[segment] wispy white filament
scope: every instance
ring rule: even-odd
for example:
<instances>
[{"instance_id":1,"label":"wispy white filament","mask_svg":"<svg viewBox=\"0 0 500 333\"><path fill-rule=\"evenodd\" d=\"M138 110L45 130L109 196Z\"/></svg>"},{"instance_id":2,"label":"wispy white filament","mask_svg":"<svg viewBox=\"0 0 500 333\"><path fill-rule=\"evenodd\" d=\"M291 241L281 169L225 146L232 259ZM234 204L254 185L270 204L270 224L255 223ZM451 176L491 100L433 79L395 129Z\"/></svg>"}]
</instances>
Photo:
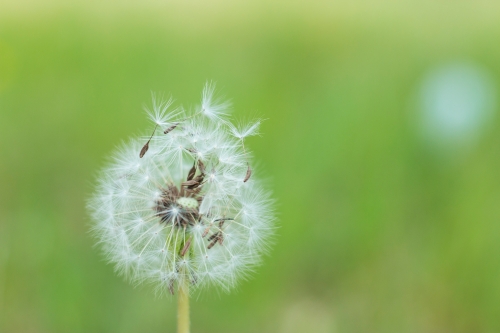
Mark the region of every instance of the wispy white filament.
<instances>
[{"instance_id":1,"label":"wispy white filament","mask_svg":"<svg viewBox=\"0 0 500 333\"><path fill-rule=\"evenodd\" d=\"M190 112L180 109L170 110L172 101L163 102L155 98L149 115L156 128L142 159L138 155L150 137L131 140L116 151L112 161L100 177L96 192L89 204L94 222L93 230L110 262L114 263L117 271L135 283L152 282L162 291L168 290L172 292L186 281L194 288L215 285L228 290L258 262L262 254L267 248L274 218L270 195L253 176L246 180L249 168L249 153L243 147L242 141L244 137L258 133L259 121L235 127L226 118L228 104L213 98L214 84L208 84L203 91L201 107ZM199 181L194 187L199 193L190 197L181 195L159 206L168 191L169 186L188 191L185 184L194 168Z\"/></svg>"}]
</instances>

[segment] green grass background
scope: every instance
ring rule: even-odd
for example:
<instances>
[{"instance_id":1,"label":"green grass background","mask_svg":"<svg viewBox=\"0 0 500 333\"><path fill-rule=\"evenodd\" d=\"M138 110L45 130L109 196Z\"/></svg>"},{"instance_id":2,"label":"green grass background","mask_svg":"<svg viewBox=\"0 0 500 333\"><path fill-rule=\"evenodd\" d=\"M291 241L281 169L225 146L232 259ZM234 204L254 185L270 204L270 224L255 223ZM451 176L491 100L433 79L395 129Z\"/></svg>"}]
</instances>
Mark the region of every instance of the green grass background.
<instances>
[{"instance_id":1,"label":"green grass background","mask_svg":"<svg viewBox=\"0 0 500 333\"><path fill-rule=\"evenodd\" d=\"M498 115L473 146L449 156L425 148L412 123L412 97L425 73L439 64L457 60L472 61L489 70L496 83L500 82L500 6L492 1L346 1L335 2L261 1L9 1L0 3L0 332L175 332L175 298L156 298L149 287L134 288L115 275L112 266L106 264L88 233L90 221L85 206L97 173L112 150L124 139L150 129L141 107L150 102L150 91L170 93L184 105L198 104L204 81L213 79L233 103L235 117L264 116L263 137L247 140L278 200L279 226L273 251L250 279L229 295L212 291L198 295L192 305L192 332L397 332L500 332L500 133Z\"/></svg>"}]
</instances>

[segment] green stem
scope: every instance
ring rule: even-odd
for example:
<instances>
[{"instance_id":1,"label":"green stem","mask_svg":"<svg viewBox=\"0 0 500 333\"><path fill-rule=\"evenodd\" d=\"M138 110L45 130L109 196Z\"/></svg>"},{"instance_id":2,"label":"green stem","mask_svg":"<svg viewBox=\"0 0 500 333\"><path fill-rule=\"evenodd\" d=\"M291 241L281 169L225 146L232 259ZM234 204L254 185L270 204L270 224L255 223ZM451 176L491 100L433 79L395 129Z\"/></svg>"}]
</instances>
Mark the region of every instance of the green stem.
<instances>
[{"instance_id":1,"label":"green stem","mask_svg":"<svg viewBox=\"0 0 500 333\"><path fill-rule=\"evenodd\" d=\"M180 285L178 296L178 328L177 333L190 333L189 308L189 284L186 278Z\"/></svg>"}]
</instances>

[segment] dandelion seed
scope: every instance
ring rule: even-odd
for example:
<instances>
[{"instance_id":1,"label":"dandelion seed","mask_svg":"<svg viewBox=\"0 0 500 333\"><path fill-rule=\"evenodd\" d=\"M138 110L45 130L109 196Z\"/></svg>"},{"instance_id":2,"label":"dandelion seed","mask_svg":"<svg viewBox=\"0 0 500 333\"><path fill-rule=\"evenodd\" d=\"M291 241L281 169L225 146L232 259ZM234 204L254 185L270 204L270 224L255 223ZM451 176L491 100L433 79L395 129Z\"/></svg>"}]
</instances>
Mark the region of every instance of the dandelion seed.
<instances>
[{"instance_id":1,"label":"dandelion seed","mask_svg":"<svg viewBox=\"0 0 500 333\"><path fill-rule=\"evenodd\" d=\"M145 108L146 114L147 112L149 119L158 126L163 127L168 125L172 122L170 120L176 117L181 113L182 109L176 109L172 111L168 112L170 107L173 103L173 98L166 99L166 100L162 98L157 96L156 94L152 93L152 109L148 108Z\"/></svg>"},{"instance_id":2,"label":"dandelion seed","mask_svg":"<svg viewBox=\"0 0 500 333\"><path fill-rule=\"evenodd\" d=\"M224 121L228 114L230 103L214 97L215 89L215 83L211 82L205 85L202 96L201 112L212 121Z\"/></svg>"},{"instance_id":3,"label":"dandelion seed","mask_svg":"<svg viewBox=\"0 0 500 333\"><path fill-rule=\"evenodd\" d=\"M140 158L142 158L148 150L149 148L149 143L155 132L158 125L158 123L155 127L151 136L144 146L142 148L140 152Z\"/></svg>"},{"instance_id":4,"label":"dandelion seed","mask_svg":"<svg viewBox=\"0 0 500 333\"><path fill-rule=\"evenodd\" d=\"M252 136L259 135L259 129L261 122L260 118L252 123L242 123L237 126L235 126L231 124L230 127L232 133L236 138L243 139L247 137Z\"/></svg>"}]
</instances>

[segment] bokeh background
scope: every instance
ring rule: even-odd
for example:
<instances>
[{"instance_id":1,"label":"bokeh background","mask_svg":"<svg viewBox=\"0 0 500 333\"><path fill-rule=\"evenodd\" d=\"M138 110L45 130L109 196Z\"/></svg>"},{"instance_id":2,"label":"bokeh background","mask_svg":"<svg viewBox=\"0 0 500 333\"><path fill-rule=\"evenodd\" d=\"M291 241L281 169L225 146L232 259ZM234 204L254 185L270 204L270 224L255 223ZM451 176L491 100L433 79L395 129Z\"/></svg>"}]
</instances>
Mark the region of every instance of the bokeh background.
<instances>
[{"instance_id":1,"label":"bokeh background","mask_svg":"<svg viewBox=\"0 0 500 333\"><path fill-rule=\"evenodd\" d=\"M90 221L85 206L98 172L113 149L125 139L149 129L142 107L150 102L150 91L169 93L185 106L198 103L205 80L215 80L221 91L233 101L235 118L257 115L267 118L262 127L263 136L247 140L278 201L279 225L274 250L250 279L229 295L212 291L198 295L192 306L192 332L397 332L500 332L500 130L498 100L500 77L500 5L493 1L181 1L59 1L3 0L0 4L0 332L175 332L176 299L155 297L150 287L134 288L115 275L112 266L106 264L88 233Z\"/></svg>"}]
</instances>

